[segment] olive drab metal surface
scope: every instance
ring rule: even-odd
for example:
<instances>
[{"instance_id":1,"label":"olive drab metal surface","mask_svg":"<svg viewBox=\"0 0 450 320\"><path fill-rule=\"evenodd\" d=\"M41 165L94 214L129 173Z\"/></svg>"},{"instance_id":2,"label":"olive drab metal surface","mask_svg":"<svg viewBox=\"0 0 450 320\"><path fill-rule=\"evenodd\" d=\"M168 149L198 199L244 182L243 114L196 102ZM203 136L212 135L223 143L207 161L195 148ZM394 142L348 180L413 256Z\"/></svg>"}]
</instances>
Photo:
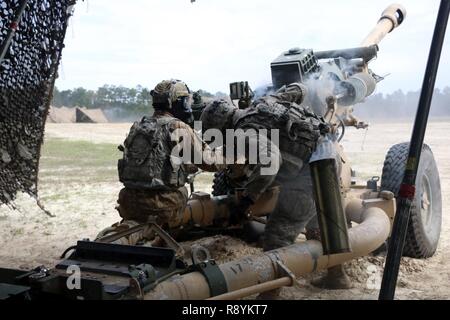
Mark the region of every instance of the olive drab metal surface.
<instances>
[{"instance_id":1,"label":"olive drab metal surface","mask_svg":"<svg viewBox=\"0 0 450 320\"><path fill-rule=\"evenodd\" d=\"M17 193L21 191L37 197L37 181L40 150L43 139L44 128L62 50L67 24L76 0L0 0L0 46L1 50L0 61L0 203L12 205Z\"/></svg>"}]
</instances>

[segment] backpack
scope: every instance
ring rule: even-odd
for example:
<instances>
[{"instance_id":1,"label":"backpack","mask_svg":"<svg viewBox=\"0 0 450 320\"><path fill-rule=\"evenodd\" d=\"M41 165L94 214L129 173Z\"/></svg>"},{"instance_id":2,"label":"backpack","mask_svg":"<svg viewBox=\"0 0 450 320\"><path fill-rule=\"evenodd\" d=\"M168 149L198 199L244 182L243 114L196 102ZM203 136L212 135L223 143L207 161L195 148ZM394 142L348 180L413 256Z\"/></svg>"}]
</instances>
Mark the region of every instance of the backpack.
<instances>
[{"instance_id":1,"label":"backpack","mask_svg":"<svg viewBox=\"0 0 450 320\"><path fill-rule=\"evenodd\" d=\"M283 155L293 156L303 161L307 161L316 147L319 138L322 131L326 131L327 126L324 120L316 115L308 108L292 102L283 102L269 97L257 100L235 123L235 128L244 128L265 129L269 130L274 129L279 129L279 148Z\"/></svg>"},{"instance_id":2,"label":"backpack","mask_svg":"<svg viewBox=\"0 0 450 320\"><path fill-rule=\"evenodd\" d=\"M123 158L118 161L119 180L128 188L141 189L158 189L169 190L176 189L185 185L186 181L186 175L180 163L176 165L171 160L172 143L170 135L169 124L178 120L172 117L163 117L159 118L149 117L145 117L139 122L135 122L132 127L124 143Z\"/></svg>"}]
</instances>

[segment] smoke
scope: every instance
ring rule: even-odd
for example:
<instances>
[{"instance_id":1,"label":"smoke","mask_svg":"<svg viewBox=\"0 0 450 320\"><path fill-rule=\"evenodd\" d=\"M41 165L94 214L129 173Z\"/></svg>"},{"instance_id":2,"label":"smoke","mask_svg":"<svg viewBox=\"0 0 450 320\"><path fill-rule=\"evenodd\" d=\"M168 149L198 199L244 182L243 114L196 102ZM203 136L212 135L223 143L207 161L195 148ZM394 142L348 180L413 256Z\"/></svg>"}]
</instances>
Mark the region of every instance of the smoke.
<instances>
[{"instance_id":1,"label":"smoke","mask_svg":"<svg viewBox=\"0 0 450 320\"><path fill-rule=\"evenodd\" d=\"M307 79L304 83L309 91L305 100L305 104L311 107L316 114L323 117L326 113L328 108L326 102L327 97L334 94L336 88L338 84L338 80L333 79L330 75L324 75L320 73L316 73Z\"/></svg>"},{"instance_id":2,"label":"smoke","mask_svg":"<svg viewBox=\"0 0 450 320\"><path fill-rule=\"evenodd\" d=\"M255 95L254 99L258 99L269 94L275 93L274 92L273 87L271 82L269 82L265 81L265 82L257 87L253 91Z\"/></svg>"},{"instance_id":3,"label":"smoke","mask_svg":"<svg viewBox=\"0 0 450 320\"><path fill-rule=\"evenodd\" d=\"M103 109L103 111L105 115L109 122L121 123L125 123L134 122L139 120L146 114L135 113L131 113L131 114L124 109L122 108L116 107L112 107L114 108Z\"/></svg>"}]
</instances>

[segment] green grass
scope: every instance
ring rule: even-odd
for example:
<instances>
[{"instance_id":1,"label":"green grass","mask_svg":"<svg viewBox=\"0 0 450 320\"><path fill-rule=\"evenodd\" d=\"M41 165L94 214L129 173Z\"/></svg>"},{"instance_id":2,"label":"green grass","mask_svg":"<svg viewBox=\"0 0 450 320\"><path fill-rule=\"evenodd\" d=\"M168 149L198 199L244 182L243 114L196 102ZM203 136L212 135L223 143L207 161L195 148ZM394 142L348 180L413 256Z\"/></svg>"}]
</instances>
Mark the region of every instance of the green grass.
<instances>
[{"instance_id":1,"label":"green grass","mask_svg":"<svg viewBox=\"0 0 450 320\"><path fill-rule=\"evenodd\" d=\"M55 138L48 139L42 147L42 152L40 164L40 184L51 183L62 183L83 182L87 183L117 181L117 161L121 156L121 152L117 149L117 145L105 143L92 143L84 141L74 141Z\"/></svg>"},{"instance_id":2,"label":"green grass","mask_svg":"<svg viewBox=\"0 0 450 320\"><path fill-rule=\"evenodd\" d=\"M117 145L105 143L94 143L83 141L75 141L53 138L55 139L48 139L43 146L42 151L41 166L51 167L55 165L84 166L92 167L109 166L114 165L119 157L121 156L121 152L117 149Z\"/></svg>"},{"instance_id":3,"label":"green grass","mask_svg":"<svg viewBox=\"0 0 450 320\"><path fill-rule=\"evenodd\" d=\"M42 153L40 162L39 181L40 185L45 187L50 186L61 185L65 187L70 184L82 184L118 182L117 165L117 161L121 158L122 154L117 148L117 144L103 143L93 143L85 141L76 141L57 138L49 138L42 147ZM204 173L196 177L196 188L204 189L209 191L212 183L212 174L208 173ZM59 201L68 199L68 195L63 193L57 193L48 196L45 200Z\"/></svg>"}]
</instances>

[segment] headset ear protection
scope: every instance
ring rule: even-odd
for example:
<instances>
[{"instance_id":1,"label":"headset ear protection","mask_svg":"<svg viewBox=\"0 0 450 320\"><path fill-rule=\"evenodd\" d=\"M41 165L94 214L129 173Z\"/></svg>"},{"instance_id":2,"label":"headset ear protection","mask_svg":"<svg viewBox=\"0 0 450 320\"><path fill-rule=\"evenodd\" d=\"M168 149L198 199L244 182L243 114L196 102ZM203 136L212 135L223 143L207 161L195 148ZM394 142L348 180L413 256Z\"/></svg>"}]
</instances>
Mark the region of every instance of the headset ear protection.
<instances>
[{"instance_id":1,"label":"headset ear protection","mask_svg":"<svg viewBox=\"0 0 450 320\"><path fill-rule=\"evenodd\" d=\"M164 93L158 93L154 91L156 90L151 90L150 95L152 96L153 104L169 104L169 106L171 102L170 99L170 94L166 92Z\"/></svg>"}]
</instances>

